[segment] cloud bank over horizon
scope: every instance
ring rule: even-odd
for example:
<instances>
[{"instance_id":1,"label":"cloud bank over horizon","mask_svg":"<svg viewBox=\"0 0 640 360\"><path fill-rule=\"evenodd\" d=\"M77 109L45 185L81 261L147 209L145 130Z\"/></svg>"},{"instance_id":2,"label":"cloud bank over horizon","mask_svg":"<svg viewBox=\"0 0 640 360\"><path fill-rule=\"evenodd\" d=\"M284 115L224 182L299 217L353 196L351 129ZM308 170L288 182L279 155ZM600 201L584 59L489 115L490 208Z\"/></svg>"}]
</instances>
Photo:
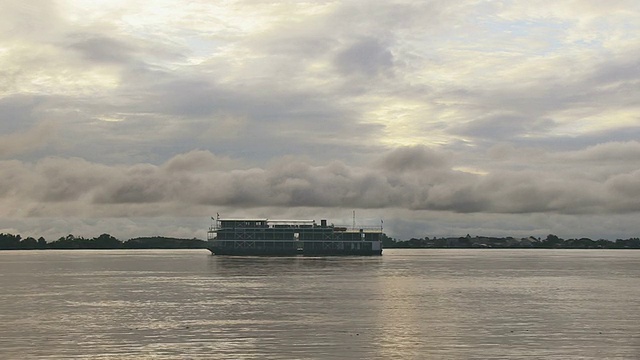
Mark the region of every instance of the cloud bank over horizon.
<instances>
[{"instance_id":1,"label":"cloud bank over horizon","mask_svg":"<svg viewBox=\"0 0 640 360\"><path fill-rule=\"evenodd\" d=\"M383 217L390 236L519 235L609 238L639 236L640 192L640 51L640 4L632 0L606 4L595 1L478 2L402 1L381 3L324 1L308 3L290 2L232 1L219 4L196 0L180 6L171 1L9 1L4 5L0 33L0 231L54 237L66 235L93 236L106 232L121 237L160 235L202 238L211 214L267 218L303 217L350 223L353 209L366 221L378 222Z\"/></svg>"}]
</instances>

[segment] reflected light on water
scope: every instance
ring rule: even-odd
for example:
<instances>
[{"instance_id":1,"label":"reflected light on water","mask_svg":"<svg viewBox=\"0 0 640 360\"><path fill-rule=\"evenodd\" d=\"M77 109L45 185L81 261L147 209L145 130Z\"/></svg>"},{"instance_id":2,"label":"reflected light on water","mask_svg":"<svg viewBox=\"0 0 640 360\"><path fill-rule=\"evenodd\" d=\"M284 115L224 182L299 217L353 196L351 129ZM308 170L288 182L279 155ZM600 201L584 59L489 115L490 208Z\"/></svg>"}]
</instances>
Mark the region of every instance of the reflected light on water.
<instances>
[{"instance_id":1,"label":"reflected light on water","mask_svg":"<svg viewBox=\"0 0 640 360\"><path fill-rule=\"evenodd\" d=\"M640 309L640 252L629 251L529 250L385 250L383 257L216 257L199 250L153 251L0 251L0 310L0 359L44 358L55 359L89 358L118 359L228 359L443 358L457 359L480 358L579 358L583 359L636 358L640 348L640 314L632 309Z\"/></svg>"}]
</instances>

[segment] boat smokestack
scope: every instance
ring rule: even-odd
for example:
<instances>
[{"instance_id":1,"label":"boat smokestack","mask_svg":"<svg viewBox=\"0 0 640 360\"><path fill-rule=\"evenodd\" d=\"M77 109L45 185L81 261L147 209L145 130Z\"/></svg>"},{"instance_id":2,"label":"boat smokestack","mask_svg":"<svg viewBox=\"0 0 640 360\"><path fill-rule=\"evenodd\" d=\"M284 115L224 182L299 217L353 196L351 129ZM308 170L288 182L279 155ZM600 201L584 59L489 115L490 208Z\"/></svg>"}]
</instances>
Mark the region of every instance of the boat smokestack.
<instances>
[{"instance_id":1,"label":"boat smokestack","mask_svg":"<svg viewBox=\"0 0 640 360\"><path fill-rule=\"evenodd\" d=\"M321 222L321 227L326 227L327 225L327 221L326 219L322 219Z\"/></svg>"}]
</instances>

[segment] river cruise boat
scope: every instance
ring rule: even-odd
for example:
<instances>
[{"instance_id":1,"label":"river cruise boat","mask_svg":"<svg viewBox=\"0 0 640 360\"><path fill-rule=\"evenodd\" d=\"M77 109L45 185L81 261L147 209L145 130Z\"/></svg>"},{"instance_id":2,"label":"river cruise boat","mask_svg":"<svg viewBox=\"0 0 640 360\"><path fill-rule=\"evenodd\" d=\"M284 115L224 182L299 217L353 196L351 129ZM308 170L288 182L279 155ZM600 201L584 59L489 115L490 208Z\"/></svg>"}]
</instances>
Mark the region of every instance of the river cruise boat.
<instances>
[{"instance_id":1,"label":"river cruise boat","mask_svg":"<svg viewBox=\"0 0 640 360\"><path fill-rule=\"evenodd\" d=\"M381 255L383 233L382 226L375 228L349 228L341 226L328 225L326 220L321 220L320 225L314 220L279 220L257 219L228 219L212 218L213 222L207 233L208 249L215 255L262 255L281 256L300 255L313 256L336 255Z\"/></svg>"}]
</instances>

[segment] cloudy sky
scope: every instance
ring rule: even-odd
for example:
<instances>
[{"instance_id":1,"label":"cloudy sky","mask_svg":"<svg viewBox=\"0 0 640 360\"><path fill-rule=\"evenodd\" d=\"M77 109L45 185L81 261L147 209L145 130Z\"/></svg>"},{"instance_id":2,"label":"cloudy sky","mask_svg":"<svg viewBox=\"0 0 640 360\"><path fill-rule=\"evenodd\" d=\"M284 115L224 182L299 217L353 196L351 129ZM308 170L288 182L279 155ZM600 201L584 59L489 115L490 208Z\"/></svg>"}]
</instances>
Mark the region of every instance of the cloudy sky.
<instances>
[{"instance_id":1,"label":"cloudy sky","mask_svg":"<svg viewBox=\"0 0 640 360\"><path fill-rule=\"evenodd\" d=\"M156 235L205 238L210 216L321 219L350 226L354 209L359 225L384 223L387 234L398 238L466 235L591 237L612 239L640 236L640 3L636 0L420 1L303 1L2 0L0 10L0 231L54 240L68 234L91 237L107 232L119 238Z\"/></svg>"}]
</instances>

